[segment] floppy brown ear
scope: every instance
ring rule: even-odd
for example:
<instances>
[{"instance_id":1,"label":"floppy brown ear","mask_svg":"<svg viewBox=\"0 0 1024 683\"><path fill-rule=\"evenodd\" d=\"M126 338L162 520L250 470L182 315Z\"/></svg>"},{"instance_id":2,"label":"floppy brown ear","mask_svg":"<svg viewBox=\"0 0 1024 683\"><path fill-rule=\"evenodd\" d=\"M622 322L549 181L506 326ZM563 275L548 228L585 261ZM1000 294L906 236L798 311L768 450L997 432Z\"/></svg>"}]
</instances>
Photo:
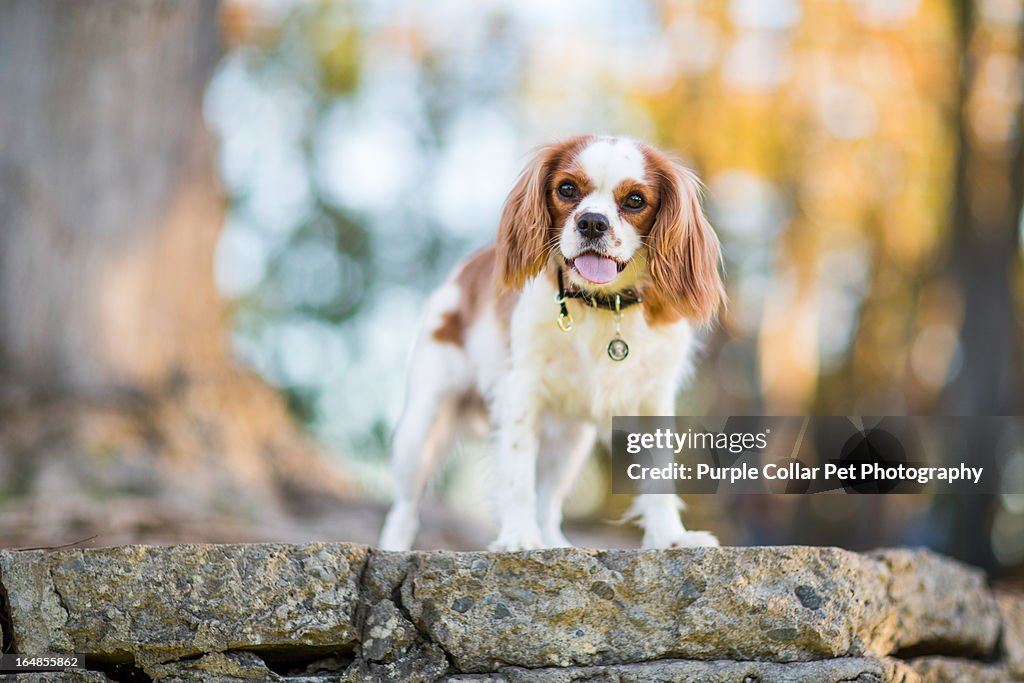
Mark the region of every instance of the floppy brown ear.
<instances>
[{"instance_id":1,"label":"floppy brown ear","mask_svg":"<svg viewBox=\"0 0 1024 683\"><path fill-rule=\"evenodd\" d=\"M499 224L496 248L496 278L499 290L510 289L521 289L526 282L541 272L548 258L551 227L551 216L548 208L547 187L548 176L556 163L560 146L553 145L540 148L521 173L515 185L507 197Z\"/></svg>"},{"instance_id":2,"label":"floppy brown ear","mask_svg":"<svg viewBox=\"0 0 1024 683\"><path fill-rule=\"evenodd\" d=\"M645 314L650 323L672 323L684 317L700 323L711 322L725 298L719 267L721 257L719 241L701 207L700 182L692 172L671 161L662 160L658 174L661 185L661 204L648 240L648 282L644 288Z\"/></svg>"}]
</instances>

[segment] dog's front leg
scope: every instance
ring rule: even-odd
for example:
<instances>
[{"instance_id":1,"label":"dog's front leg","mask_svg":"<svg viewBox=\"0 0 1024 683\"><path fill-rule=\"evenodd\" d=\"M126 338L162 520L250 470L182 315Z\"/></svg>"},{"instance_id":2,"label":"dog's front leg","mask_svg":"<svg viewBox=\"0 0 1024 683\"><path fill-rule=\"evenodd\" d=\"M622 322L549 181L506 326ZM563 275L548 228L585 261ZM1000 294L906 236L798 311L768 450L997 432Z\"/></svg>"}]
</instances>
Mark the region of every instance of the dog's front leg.
<instances>
[{"instance_id":1,"label":"dog's front leg","mask_svg":"<svg viewBox=\"0 0 1024 683\"><path fill-rule=\"evenodd\" d=\"M501 389L498 398L498 420L495 451L496 461L494 470L499 532L497 538L488 549L509 551L542 548L543 544L536 514L536 464L539 445L540 409L536 385L526 377L517 376L513 373Z\"/></svg>"},{"instance_id":2,"label":"dog's front leg","mask_svg":"<svg viewBox=\"0 0 1024 683\"><path fill-rule=\"evenodd\" d=\"M642 547L646 549L703 546L718 546L719 542L713 533L705 531L692 531L685 528L680 517L680 513L686 507L675 493L642 493L636 499L626 516L639 518L644 530ZM669 416L675 413L674 390L666 389L661 395L661 399L642 409L642 415L661 416ZM669 463L654 463L660 467Z\"/></svg>"}]
</instances>

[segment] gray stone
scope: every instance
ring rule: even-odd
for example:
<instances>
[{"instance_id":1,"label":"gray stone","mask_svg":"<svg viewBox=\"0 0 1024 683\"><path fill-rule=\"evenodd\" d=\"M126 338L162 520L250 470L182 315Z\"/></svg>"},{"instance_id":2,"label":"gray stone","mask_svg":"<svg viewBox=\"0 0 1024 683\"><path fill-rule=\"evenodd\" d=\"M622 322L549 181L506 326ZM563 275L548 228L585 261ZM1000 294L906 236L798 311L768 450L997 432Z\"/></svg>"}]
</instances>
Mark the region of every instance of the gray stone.
<instances>
[{"instance_id":1,"label":"gray stone","mask_svg":"<svg viewBox=\"0 0 1024 683\"><path fill-rule=\"evenodd\" d=\"M472 681L490 681L494 683L578 683L591 681L609 683L866 683L880 683L884 680L884 666L876 660L867 658L839 658L818 661L783 664L768 662L706 661L665 660L647 663L586 667L531 669L505 668L498 674L485 677L465 676L454 676L443 680L452 683L468 683Z\"/></svg>"},{"instance_id":2,"label":"gray stone","mask_svg":"<svg viewBox=\"0 0 1024 683\"><path fill-rule=\"evenodd\" d=\"M449 668L447 658L439 646L426 640L395 604L386 600L380 600L369 609L364 626L360 657L349 670L349 675L355 680L394 681L433 681L447 672Z\"/></svg>"},{"instance_id":3,"label":"gray stone","mask_svg":"<svg viewBox=\"0 0 1024 683\"><path fill-rule=\"evenodd\" d=\"M13 683L110 683L111 679L99 672L84 670L71 670L64 672L56 672L29 674L20 674L12 678Z\"/></svg>"},{"instance_id":4,"label":"gray stone","mask_svg":"<svg viewBox=\"0 0 1024 683\"><path fill-rule=\"evenodd\" d=\"M890 572L888 592L874 597L887 601L890 608L884 621L872 635L872 652L882 655L923 645L929 650L941 649L958 655L987 656L994 650L1000 630L1000 619L994 597L987 587L984 573L925 550L892 549L872 553Z\"/></svg>"},{"instance_id":5,"label":"gray stone","mask_svg":"<svg viewBox=\"0 0 1024 683\"><path fill-rule=\"evenodd\" d=\"M17 638L20 653L77 653L66 631L68 614L56 592L43 551L20 552L0 550L0 582L6 595L6 603L12 629ZM79 579L79 583L86 583L84 573Z\"/></svg>"},{"instance_id":6,"label":"gray stone","mask_svg":"<svg viewBox=\"0 0 1024 683\"><path fill-rule=\"evenodd\" d=\"M285 680L282 677L271 671L257 655L247 652L234 652L230 653L212 653L199 658L178 662L150 665L145 672L160 683L205 683L216 681L231 683L250 681L264 681L273 682Z\"/></svg>"},{"instance_id":7,"label":"gray stone","mask_svg":"<svg viewBox=\"0 0 1024 683\"><path fill-rule=\"evenodd\" d=\"M894 658L883 658L881 661L884 668L884 674L883 678L886 683L921 683L918 674L911 669L904 661Z\"/></svg>"},{"instance_id":8,"label":"gray stone","mask_svg":"<svg viewBox=\"0 0 1024 683\"><path fill-rule=\"evenodd\" d=\"M1024 594L997 593L996 598L1003 627L1002 648L1008 671L1014 676L1024 680Z\"/></svg>"},{"instance_id":9,"label":"gray stone","mask_svg":"<svg viewBox=\"0 0 1024 683\"><path fill-rule=\"evenodd\" d=\"M511 553L427 553L411 556L412 567L402 586L402 600L417 626L449 654L457 671L488 672L509 664L528 668L614 664L667 658L799 661L863 654L869 650L886 650L893 637L875 643L874 636L887 617L888 573L880 563L853 553L826 547L687 549L660 551L594 551L566 549Z\"/></svg>"},{"instance_id":10,"label":"gray stone","mask_svg":"<svg viewBox=\"0 0 1024 683\"><path fill-rule=\"evenodd\" d=\"M348 670L348 677L355 681L434 681L449 671L450 663L442 648L431 640L411 622L403 604L400 588L410 569L409 553L377 552L371 554L363 580L362 603L365 616L358 658Z\"/></svg>"},{"instance_id":11,"label":"gray stone","mask_svg":"<svg viewBox=\"0 0 1024 683\"><path fill-rule=\"evenodd\" d=\"M397 660L404 656L419 639L419 634L413 624L407 620L395 604L387 600L377 601L369 610L364 626L361 650L363 658L376 662Z\"/></svg>"},{"instance_id":12,"label":"gray stone","mask_svg":"<svg viewBox=\"0 0 1024 683\"><path fill-rule=\"evenodd\" d=\"M254 544L0 552L0 595L5 595L16 648L23 653L80 653L141 668L158 683L384 681L485 681L507 683L729 681L890 681L906 683L1024 679L1024 597L991 594L981 572L925 551L890 550L863 555L832 548L793 547L610 551L563 549L514 553L388 553L349 544ZM38 681L107 681L102 671L34 675Z\"/></svg>"},{"instance_id":13,"label":"gray stone","mask_svg":"<svg viewBox=\"0 0 1024 683\"><path fill-rule=\"evenodd\" d=\"M241 651L226 653L215 653L198 658L169 663L152 665L146 669L146 673L151 676L155 683L249 683L253 682L282 683L336 683L344 681L366 680L346 678L343 672L346 666L340 665L332 666L330 672L290 674L283 677L268 668L262 658L254 653Z\"/></svg>"},{"instance_id":14,"label":"gray stone","mask_svg":"<svg viewBox=\"0 0 1024 683\"><path fill-rule=\"evenodd\" d=\"M921 683L1005 683L1012 679L1004 667L969 660L944 657L926 657L912 660L907 663L908 667L917 674Z\"/></svg>"},{"instance_id":15,"label":"gray stone","mask_svg":"<svg viewBox=\"0 0 1024 683\"><path fill-rule=\"evenodd\" d=\"M347 544L294 546L279 544L189 545L162 548L140 546L51 552L0 552L0 581L8 592L10 614L20 652L70 652L96 654L112 658L132 658L141 665L232 649L279 647L354 650L359 638L354 618L359 579L367 558L367 548Z\"/></svg>"}]
</instances>

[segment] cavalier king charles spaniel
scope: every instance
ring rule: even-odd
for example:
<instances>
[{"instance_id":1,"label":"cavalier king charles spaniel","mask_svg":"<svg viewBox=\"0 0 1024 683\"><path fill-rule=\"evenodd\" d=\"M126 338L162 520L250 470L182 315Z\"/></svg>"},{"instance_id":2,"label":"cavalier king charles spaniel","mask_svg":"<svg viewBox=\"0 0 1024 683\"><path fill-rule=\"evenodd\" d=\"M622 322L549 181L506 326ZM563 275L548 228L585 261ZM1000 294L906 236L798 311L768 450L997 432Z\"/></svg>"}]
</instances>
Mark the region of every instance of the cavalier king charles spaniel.
<instances>
[{"instance_id":1,"label":"cavalier king charles spaniel","mask_svg":"<svg viewBox=\"0 0 1024 683\"><path fill-rule=\"evenodd\" d=\"M691 366L694 325L711 321L724 297L719 271L720 247L700 205L700 183L693 173L646 144L623 138L578 136L539 149L510 191L499 223L496 243L463 261L429 300L424 323L414 350L406 401L392 444L395 496L380 538L381 548L397 550L410 548L418 526L417 505L431 473L460 427L485 414L491 427L495 453L493 491L500 530L491 550L517 550L571 545L561 531L562 504L597 437L610 440L612 415L674 415L676 392ZM678 515L683 503L673 494L640 494L630 510L643 524L643 548L718 545L712 533L686 530Z\"/></svg>"}]
</instances>

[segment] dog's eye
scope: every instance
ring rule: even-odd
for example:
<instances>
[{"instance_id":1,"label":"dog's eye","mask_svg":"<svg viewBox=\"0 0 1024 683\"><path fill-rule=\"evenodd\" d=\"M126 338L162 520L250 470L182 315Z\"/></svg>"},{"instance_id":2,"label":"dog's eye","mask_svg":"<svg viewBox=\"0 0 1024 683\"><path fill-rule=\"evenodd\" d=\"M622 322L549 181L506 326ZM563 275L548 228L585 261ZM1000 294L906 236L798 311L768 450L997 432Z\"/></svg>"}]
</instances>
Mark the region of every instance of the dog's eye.
<instances>
[{"instance_id":1,"label":"dog's eye","mask_svg":"<svg viewBox=\"0 0 1024 683\"><path fill-rule=\"evenodd\" d=\"M560 185L557 189L558 194L563 198L570 199L576 197L578 190L574 183L566 182Z\"/></svg>"},{"instance_id":2,"label":"dog's eye","mask_svg":"<svg viewBox=\"0 0 1024 683\"><path fill-rule=\"evenodd\" d=\"M645 206L645 199L638 193L631 193L623 200L622 204L625 208L633 210L639 210Z\"/></svg>"}]
</instances>

